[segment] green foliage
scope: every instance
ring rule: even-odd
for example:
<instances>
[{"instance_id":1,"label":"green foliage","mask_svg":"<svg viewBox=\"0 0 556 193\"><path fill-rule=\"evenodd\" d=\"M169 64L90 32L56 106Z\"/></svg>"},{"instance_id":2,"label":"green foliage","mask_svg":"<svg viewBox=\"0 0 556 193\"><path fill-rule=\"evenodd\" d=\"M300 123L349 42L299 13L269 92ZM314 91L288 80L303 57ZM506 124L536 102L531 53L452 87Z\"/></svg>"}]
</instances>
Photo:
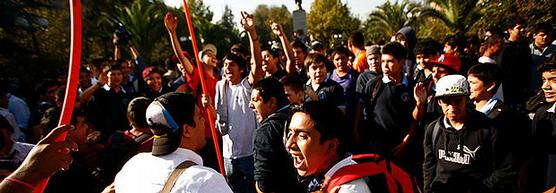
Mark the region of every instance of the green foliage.
<instances>
[{"instance_id":1,"label":"green foliage","mask_svg":"<svg viewBox=\"0 0 556 193\"><path fill-rule=\"evenodd\" d=\"M222 16L220 21L217 23L223 26L221 27L230 28L234 28L235 25L234 24L233 19L234 21L234 16L231 9L227 4L224 9L224 12Z\"/></svg>"},{"instance_id":2,"label":"green foliage","mask_svg":"<svg viewBox=\"0 0 556 193\"><path fill-rule=\"evenodd\" d=\"M412 3L407 0L404 0L400 2L396 1L393 5L390 1L385 2L384 4L379 6L373 11L369 15L368 19L365 23L365 27L368 39L376 41L381 39L383 40L387 40L393 35L401 28L406 26L410 26L417 30L419 26L418 14L421 8L420 4Z\"/></svg>"},{"instance_id":3,"label":"green foliage","mask_svg":"<svg viewBox=\"0 0 556 193\"><path fill-rule=\"evenodd\" d=\"M342 38L345 40L350 32L360 29L361 21L351 14L346 4L342 4L339 0L315 0L312 4L307 17L308 33L314 37L315 39L326 43L325 45L330 42L334 42L333 35L336 34L342 34Z\"/></svg>"},{"instance_id":4,"label":"green foliage","mask_svg":"<svg viewBox=\"0 0 556 193\"><path fill-rule=\"evenodd\" d=\"M436 19L444 24L449 29L451 33L455 33L459 32L464 33L468 32L473 26L478 19L481 18L482 14L483 7L479 5L480 0L429 0L425 3L429 6L425 8L421 11L421 16L426 18L428 17Z\"/></svg>"},{"instance_id":5,"label":"green foliage","mask_svg":"<svg viewBox=\"0 0 556 193\"><path fill-rule=\"evenodd\" d=\"M158 3L149 3L145 1L138 0L127 6L117 6L115 12L111 13L104 12L103 14L106 15L107 21L111 26L115 26L119 22L123 24L128 31L132 33L132 40L135 46L139 51L142 56L146 59L147 63L151 63L151 61L159 59L156 51L155 50L155 44L160 41L166 39L166 31L163 25L163 19L166 8L164 4Z\"/></svg>"},{"instance_id":6,"label":"green foliage","mask_svg":"<svg viewBox=\"0 0 556 193\"><path fill-rule=\"evenodd\" d=\"M253 14L255 22L256 32L259 37L261 45L268 45L268 42L278 38L271 31L269 23L273 21L277 22L281 24L286 34L291 38L293 33L293 22L292 15L290 11L288 11L287 7L283 5L279 7L275 6L268 7L267 5L258 5ZM274 41L279 41L278 39Z\"/></svg>"}]
</instances>

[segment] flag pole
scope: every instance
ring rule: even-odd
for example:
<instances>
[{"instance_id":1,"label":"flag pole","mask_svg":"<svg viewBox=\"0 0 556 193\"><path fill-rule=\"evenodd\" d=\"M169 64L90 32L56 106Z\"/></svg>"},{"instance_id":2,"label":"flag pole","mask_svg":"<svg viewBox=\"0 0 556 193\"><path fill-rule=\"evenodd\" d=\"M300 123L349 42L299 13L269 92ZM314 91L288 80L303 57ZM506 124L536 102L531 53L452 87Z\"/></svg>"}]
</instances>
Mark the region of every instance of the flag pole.
<instances>
[{"instance_id":1,"label":"flag pole","mask_svg":"<svg viewBox=\"0 0 556 193\"><path fill-rule=\"evenodd\" d=\"M70 31L71 35L70 50L70 56L65 96L60 118L58 125L69 125L71 120L76 98L78 85L80 68L81 58L82 36L82 28L81 17L80 0L69 0L70 16ZM48 183L49 177L35 187L34 193L43 193ZM67 135L67 131L59 136L55 141L59 142L65 140Z\"/></svg>"},{"instance_id":2,"label":"flag pole","mask_svg":"<svg viewBox=\"0 0 556 193\"><path fill-rule=\"evenodd\" d=\"M192 42L194 53L193 55L195 56L197 68L200 80L203 93L208 94L206 83L203 71L204 71L203 67L201 64L199 56L197 53L199 53L195 34L191 19L189 10L187 4L187 0L183 0L184 4L183 6L184 8L185 18L186 18L189 31ZM206 110L211 132L212 137L220 170L221 174L225 176L225 172L223 164L223 159L220 153L221 152L215 127L215 120L211 111L208 107Z\"/></svg>"}]
</instances>

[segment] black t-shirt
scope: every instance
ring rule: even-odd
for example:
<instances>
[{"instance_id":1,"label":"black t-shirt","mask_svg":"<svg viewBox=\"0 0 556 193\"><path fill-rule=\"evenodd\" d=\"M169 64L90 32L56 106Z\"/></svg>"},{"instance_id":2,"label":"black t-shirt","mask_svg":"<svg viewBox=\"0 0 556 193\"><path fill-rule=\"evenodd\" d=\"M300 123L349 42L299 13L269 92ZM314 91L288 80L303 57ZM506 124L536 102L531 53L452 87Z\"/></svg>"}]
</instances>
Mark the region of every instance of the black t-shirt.
<instances>
[{"instance_id":1,"label":"black t-shirt","mask_svg":"<svg viewBox=\"0 0 556 193\"><path fill-rule=\"evenodd\" d=\"M314 92L317 97L318 102L319 101L323 101L327 103L333 104L339 108L345 109L346 105L345 99L344 98L343 89L339 84L332 80L328 79L327 80L320 84L316 91L312 89L311 83L309 80L306 85L305 96L305 101L310 101L314 100L310 98L309 95Z\"/></svg>"},{"instance_id":2,"label":"black t-shirt","mask_svg":"<svg viewBox=\"0 0 556 193\"><path fill-rule=\"evenodd\" d=\"M393 147L401 142L408 131L413 109L415 105L412 93L409 87L404 84L384 83L382 79L376 78L367 84L360 101L363 104L365 113L363 118L366 120L365 128L362 129L362 135L370 140L379 153L390 152ZM374 89L382 89L376 96L374 107L371 103L371 96ZM380 88L375 88L375 84L381 84Z\"/></svg>"},{"instance_id":3,"label":"black t-shirt","mask_svg":"<svg viewBox=\"0 0 556 193\"><path fill-rule=\"evenodd\" d=\"M278 80L279 80L286 75L287 75L287 72L283 70L279 70L269 76Z\"/></svg>"}]
</instances>

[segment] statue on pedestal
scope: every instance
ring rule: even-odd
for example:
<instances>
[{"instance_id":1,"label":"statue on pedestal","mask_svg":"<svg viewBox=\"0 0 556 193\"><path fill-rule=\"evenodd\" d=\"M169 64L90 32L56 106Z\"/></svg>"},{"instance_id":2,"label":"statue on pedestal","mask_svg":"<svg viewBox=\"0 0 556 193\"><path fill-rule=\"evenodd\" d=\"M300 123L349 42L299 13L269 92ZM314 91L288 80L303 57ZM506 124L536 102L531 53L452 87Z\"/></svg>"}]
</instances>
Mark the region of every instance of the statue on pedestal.
<instances>
[{"instance_id":1,"label":"statue on pedestal","mask_svg":"<svg viewBox=\"0 0 556 193\"><path fill-rule=\"evenodd\" d=\"M298 8L298 10L303 10L301 4L302 4L302 0L295 0L295 2Z\"/></svg>"}]
</instances>

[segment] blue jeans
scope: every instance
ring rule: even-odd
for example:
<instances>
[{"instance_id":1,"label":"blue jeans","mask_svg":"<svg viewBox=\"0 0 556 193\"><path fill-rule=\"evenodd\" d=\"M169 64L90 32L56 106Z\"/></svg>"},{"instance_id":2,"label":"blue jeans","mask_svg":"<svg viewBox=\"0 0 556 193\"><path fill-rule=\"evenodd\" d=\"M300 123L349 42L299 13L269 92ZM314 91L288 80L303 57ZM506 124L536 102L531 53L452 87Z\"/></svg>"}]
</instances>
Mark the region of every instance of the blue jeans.
<instances>
[{"instance_id":1,"label":"blue jeans","mask_svg":"<svg viewBox=\"0 0 556 193\"><path fill-rule=\"evenodd\" d=\"M224 165L228 182L232 190L236 193L256 193L255 187L254 174L254 163L253 156L244 157L235 159L224 158Z\"/></svg>"}]
</instances>

